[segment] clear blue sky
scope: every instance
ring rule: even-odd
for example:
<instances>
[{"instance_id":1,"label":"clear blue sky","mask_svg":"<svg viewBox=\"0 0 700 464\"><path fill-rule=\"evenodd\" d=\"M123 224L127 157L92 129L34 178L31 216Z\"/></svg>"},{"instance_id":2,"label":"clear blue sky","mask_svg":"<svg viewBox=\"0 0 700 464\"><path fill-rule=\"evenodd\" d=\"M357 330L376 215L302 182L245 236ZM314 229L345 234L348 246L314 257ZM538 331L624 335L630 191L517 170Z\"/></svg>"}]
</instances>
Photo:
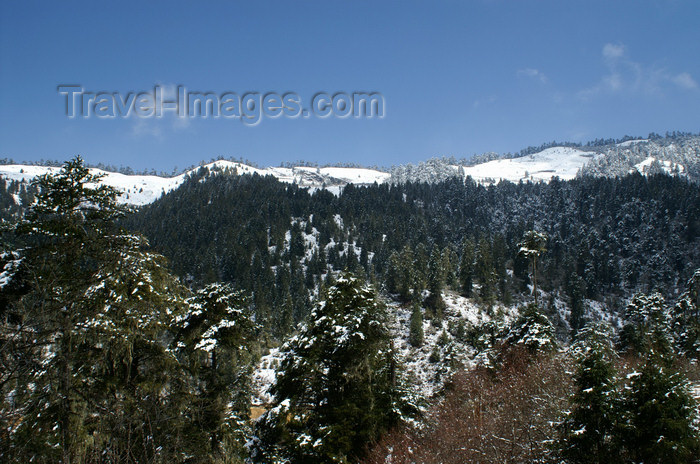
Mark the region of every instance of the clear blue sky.
<instances>
[{"instance_id":1,"label":"clear blue sky","mask_svg":"<svg viewBox=\"0 0 700 464\"><path fill-rule=\"evenodd\" d=\"M614 1L377 1L135 2L44 2L0 0L0 156L18 160L65 159L81 153L88 161L167 171L219 156L248 158L263 166L302 159L324 163L349 162L385 166L445 155L466 156L487 151L507 152L553 140L575 141L677 130L700 131L700 6L698 0ZM81 84L87 90L124 93L180 84L191 90L222 92L296 92L306 99L318 91L379 91L386 99L384 119L265 119L253 128L231 119L105 119L67 119L57 84Z\"/></svg>"}]
</instances>

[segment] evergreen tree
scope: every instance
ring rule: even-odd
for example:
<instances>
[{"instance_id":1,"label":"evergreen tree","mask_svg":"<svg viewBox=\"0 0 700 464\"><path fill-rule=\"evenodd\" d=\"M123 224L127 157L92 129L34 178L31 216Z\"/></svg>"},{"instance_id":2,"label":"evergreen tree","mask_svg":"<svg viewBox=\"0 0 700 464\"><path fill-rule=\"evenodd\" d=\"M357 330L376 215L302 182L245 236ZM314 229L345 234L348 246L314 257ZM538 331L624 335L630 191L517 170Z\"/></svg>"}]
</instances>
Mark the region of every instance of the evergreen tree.
<instances>
[{"instance_id":1,"label":"evergreen tree","mask_svg":"<svg viewBox=\"0 0 700 464\"><path fill-rule=\"evenodd\" d=\"M257 462L282 462L286 459L296 463L339 462L356 462L368 445L392 424L398 420L399 398L396 382L396 365L390 335L385 325L385 309L373 289L352 275L343 274L328 291L326 300L319 303L312 312L307 324L284 347L285 356L282 362L272 391L274 398L271 410L258 422L258 440L253 453Z\"/></svg>"},{"instance_id":2,"label":"evergreen tree","mask_svg":"<svg viewBox=\"0 0 700 464\"><path fill-rule=\"evenodd\" d=\"M518 254L523 257L530 259L532 264L533 290L535 305L537 305L537 300L538 296L537 291L537 267L538 259L542 254L546 252L546 248L547 236L543 233L532 230L525 233L522 241L518 244L519 248Z\"/></svg>"},{"instance_id":3,"label":"evergreen tree","mask_svg":"<svg viewBox=\"0 0 700 464\"><path fill-rule=\"evenodd\" d=\"M671 360L656 352L650 352L647 356L641 372L634 373L625 398L625 408L628 414L624 437L625 446L633 462L668 464L696 462L700 457L700 437L694 424L698 419L697 402L690 396L688 381L672 369Z\"/></svg>"},{"instance_id":4,"label":"evergreen tree","mask_svg":"<svg viewBox=\"0 0 700 464\"><path fill-rule=\"evenodd\" d=\"M549 319L540 311L539 307L531 303L524 308L520 308L520 314L516 320L512 323L508 333L503 340L507 346L523 346L532 352L541 351L551 351L557 346L554 327Z\"/></svg>"},{"instance_id":5,"label":"evergreen tree","mask_svg":"<svg viewBox=\"0 0 700 464\"><path fill-rule=\"evenodd\" d=\"M252 363L252 351L255 346L253 318L245 297L241 292L233 290L230 285L215 283L202 288L187 300L188 311L176 319L177 332L174 345L179 356L195 381L193 391L189 399L194 419L188 424L187 435L190 454L202 461L216 459L237 454L243 457L242 444L245 440L245 429L240 426L247 421L251 395L250 382Z\"/></svg>"},{"instance_id":6,"label":"evergreen tree","mask_svg":"<svg viewBox=\"0 0 700 464\"><path fill-rule=\"evenodd\" d=\"M682 294L674 308L672 313L673 331L676 342L677 349L681 354L697 361L700 356L700 269L697 269L688 283L686 291Z\"/></svg>"},{"instance_id":7,"label":"evergreen tree","mask_svg":"<svg viewBox=\"0 0 700 464\"><path fill-rule=\"evenodd\" d=\"M577 342L571 347L577 362L575 378L576 391L571 399L572 409L562 424L559 444L563 457L569 462L575 464L611 464L623 461L620 452L621 443L618 435L619 413L614 364L616 355L612 341L612 331L609 325L602 323L590 323L579 331Z\"/></svg>"},{"instance_id":8,"label":"evergreen tree","mask_svg":"<svg viewBox=\"0 0 700 464\"><path fill-rule=\"evenodd\" d=\"M672 319L663 297L658 292L650 295L641 294L635 295L627 307L625 313L625 323L621 332L621 342L623 349L629 350L638 355L644 356L650 352L656 352L660 354L667 355L671 353L673 348Z\"/></svg>"},{"instance_id":9,"label":"evergreen tree","mask_svg":"<svg viewBox=\"0 0 700 464\"><path fill-rule=\"evenodd\" d=\"M423 345L424 338L423 321L423 314L421 309L418 303L414 302L409 324L409 342L415 347L419 347Z\"/></svg>"},{"instance_id":10,"label":"evergreen tree","mask_svg":"<svg viewBox=\"0 0 700 464\"><path fill-rule=\"evenodd\" d=\"M474 273L475 249L473 242L468 239L464 239L462 247L462 253L459 270L459 278L462 296L469 297L473 294L472 293Z\"/></svg>"},{"instance_id":11,"label":"evergreen tree","mask_svg":"<svg viewBox=\"0 0 700 464\"><path fill-rule=\"evenodd\" d=\"M2 357L11 367L3 377L3 411L7 405L5 398L11 398L14 414L4 417L10 456L17 461L80 463L97 456L101 459L149 461L159 456L172 456L179 443L179 421L165 421L165 410L176 412L182 408L176 388L180 374L178 366L161 341L174 316L182 311L184 290L165 268L162 256L144 251L145 239L122 232L114 223L127 211L116 203L117 190L99 184L99 177L90 174L79 157L66 163L58 173L39 177L36 182L40 192L26 219L15 229L22 244L21 263L10 278L20 282L21 290L9 301L2 327Z\"/></svg>"},{"instance_id":12,"label":"evergreen tree","mask_svg":"<svg viewBox=\"0 0 700 464\"><path fill-rule=\"evenodd\" d=\"M442 297L442 289L444 285L444 280L445 270L442 266L442 261L440 252L437 246L434 245L428 268L428 289L430 293L425 301L426 308L430 309L432 316L438 320L442 320L444 310L446 305Z\"/></svg>"},{"instance_id":13,"label":"evergreen tree","mask_svg":"<svg viewBox=\"0 0 700 464\"><path fill-rule=\"evenodd\" d=\"M572 336L576 336L577 332L584 324L584 305L585 283L581 277L573 271L570 275L565 288L569 298L570 315L569 324L571 328Z\"/></svg>"},{"instance_id":14,"label":"evergreen tree","mask_svg":"<svg viewBox=\"0 0 700 464\"><path fill-rule=\"evenodd\" d=\"M480 286L479 295L482 301L486 303L490 306L494 303L496 295L496 278L490 244L486 237L483 237L479 243L476 260L475 270L476 276Z\"/></svg>"}]
</instances>

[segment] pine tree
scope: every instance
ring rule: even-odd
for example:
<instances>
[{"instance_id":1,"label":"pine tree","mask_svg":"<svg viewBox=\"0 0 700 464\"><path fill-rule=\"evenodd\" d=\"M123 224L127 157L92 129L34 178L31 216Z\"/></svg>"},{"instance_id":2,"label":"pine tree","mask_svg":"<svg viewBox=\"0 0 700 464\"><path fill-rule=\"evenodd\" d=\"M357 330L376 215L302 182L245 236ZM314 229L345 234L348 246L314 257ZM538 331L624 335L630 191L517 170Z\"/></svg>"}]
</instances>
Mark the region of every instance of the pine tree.
<instances>
[{"instance_id":1,"label":"pine tree","mask_svg":"<svg viewBox=\"0 0 700 464\"><path fill-rule=\"evenodd\" d=\"M474 266L475 254L474 245L472 241L468 239L464 239L462 247L462 253L459 270L459 278L462 295L469 298L472 294L472 292L474 273Z\"/></svg>"},{"instance_id":2,"label":"pine tree","mask_svg":"<svg viewBox=\"0 0 700 464\"><path fill-rule=\"evenodd\" d=\"M672 312L673 333L675 338L677 349L680 353L689 358L697 360L700 356L700 269L697 269L688 282L686 291L680 297Z\"/></svg>"},{"instance_id":3,"label":"pine tree","mask_svg":"<svg viewBox=\"0 0 700 464\"><path fill-rule=\"evenodd\" d=\"M258 440L253 453L256 462L281 462L285 459L301 463L328 462L355 462L367 445L397 420L400 402L396 383L397 373L390 335L385 325L385 310L374 290L352 275L343 274L328 291L326 300L319 303L312 312L307 324L283 348L285 355L272 390L274 399L271 410L258 422Z\"/></svg>"},{"instance_id":4,"label":"pine tree","mask_svg":"<svg viewBox=\"0 0 700 464\"><path fill-rule=\"evenodd\" d=\"M519 317L512 324L504 340L507 346L522 346L526 348L531 352L544 351L550 351L557 347L554 327L549 319L540 310L537 306L531 303L524 308L521 308Z\"/></svg>"},{"instance_id":5,"label":"pine tree","mask_svg":"<svg viewBox=\"0 0 700 464\"><path fill-rule=\"evenodd\" d=\"M442 320L444 310L446 305L442 297L442 291L444 284L444 279L445 271L442 265L442 261L440 252L437 246L434 245L428 268L428 289L430 293L425 301L426 308L430 309L432 316L438 320Z\"/></svg>"},{"instance_id":6,"label":"pine tree","mask_svg":"<svg viewBox=\"0 0 700 464\"><path fill-rule=\"evenodd\" d=\"M255 326L247 299L240 291L234 291L230 285L215 283L202 288L187 300L188 311L175 320L177 331L174 343L176 350L195 382L193 393L190 398L194 420L187 425L189 453L203 460L238 454L243 455L241 444L245 441L245 429L240 426L246 423L250 406L250 384L253 350L255 346L254 330Z\"/></svg>"},{"instance_id":7,"label":"pine tree","mask_svg":"<svg viewBox=\"0 0 700 464\"><path fill-rule=\"evenodd\" d=\"M566 289L569 299L570 315L569 324L571 328L571 332L572 336L576 336L577 332L584 324L584 304L585 284L582 278L572 271L566 283Z\"/></svg>"},{"instance_id":8,"label":"pine tree","mask_svg":"<svg viewBox=\"0 0 700 464\"><path fill-rule=\"evenodd\" d=\"M625 396L625 408L627 412L627 422L624 435L624 443L633 462L668 464L696 461L700 456L700 437L694 424L698 419L697 403L690 395L689 384L685 378L673 370L670 359L657 352L649 352L647 356L642 371L631 375L632 380Z\"/></svg>"},{"instance_id":9,"label":"pine tree","mask_svg":"<svg viewBox=\"0 0 700 464\"><path fill-rule=\"evenodd\" d=\"M414 302L409 324L409 342L415 347L419 347L423 345L424 338L423 321L423 314L421 309L418 303Z\"/></svg>"},{"instance_id":10,"label":"pine tree","mask_svg":"<svg viewBox=\"0 0 700 464\"><path fill-rule=\"evenodd\" d=\"M620 449L621 443L618 435L619 413L614 363L616 355L612 341L612 331L609 325L602 323L590 323L579 331L577 342L571 347L577 362L575 378L576 391L571 399L572 409L562 424L559 444L563 457L572 464L603 464L621 462Z\"/></svg>"},{"instance_id":11,"label":"pine tree","mask_svg":"<svg viewBox=\"0 0 700 464\"><path fill-rule=\"evenodd\" d=\"M3 379L3 388L8 388L17 407L8 439L18 460L82 462L92 455L102 455L118 460L127 455L136 460L152 460L157 442L170 443L159 451L163 457L177 445L177 422L163 423L165 409L178 410L177 397L164 387L178 381L178 366L161 341L173 317L182 310L184 289L166 270L162 256L142 250L147 245L142 238L124 233L114 224L127 210L116 203L117 190L99 184L99 177L90 174L79 157L66 163L58 173L41 176L36 181L40 192L26 219L16 230L25 247L21 253L22 263L13 277L20 281L22 289L10 302L11 325L3 325L2 335L13 343L3 344L4 358L12 361L11 376ZM145 418L158 431L146 430Z\"/></svg>"},{"instance_id":12,"label":"pine tree","mask_svg":"<svg viewBox=\"0 0 700 464\"><path fill-rule=\"evenodd\" d=\"M494 267L493 258L491 252L491 246L487 238L483 237L479 243L476 259L475 272L480 287L479 296L483 302L487 303L490 307L495 301L496 283L496 277Z\"/></svg>"},{"instance_id":13,"label":"pine tree","mask_svg":"<svg viewBox=\"0 0 700 464\"><path fill-rule=\"evenodd\" d=\"M534 301L536 306L538 297L537 290L537 267L538 259L542 254L546 252L546 246L547 236L543 233L535 231L529 231L525 233L522 241L518 244L519 248L518 254L531 260L532 265L533 287Z\"/></svg>"},{"instance_id":14,"label":"pine tree","mask_svg":"<svg viewBox=\"0 0 700 464\"><path fill-rule=\"evenodd\" d=\"M658 293L649 295L641 294L635 295L627 307L625 313L625 323L621 332L621 343L623 348L631 351L640 356L644 356L650 352L656 352L660 354L667 355L671 353L673 349L672 318L663 296Z\"/></svg>"}]
</instances>

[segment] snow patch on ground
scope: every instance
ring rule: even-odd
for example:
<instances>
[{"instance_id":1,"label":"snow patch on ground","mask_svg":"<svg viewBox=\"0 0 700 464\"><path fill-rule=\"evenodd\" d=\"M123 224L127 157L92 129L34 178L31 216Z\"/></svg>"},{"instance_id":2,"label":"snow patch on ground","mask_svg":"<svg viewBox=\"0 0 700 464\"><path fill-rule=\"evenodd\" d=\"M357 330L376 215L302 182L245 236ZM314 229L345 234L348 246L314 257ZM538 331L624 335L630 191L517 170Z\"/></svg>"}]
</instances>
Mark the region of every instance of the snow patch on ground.
<instances>
[{"instance_id":1,"label":"snow patch on ground","mask_svg":"<svg viewBox=\"0 0 700 464\"><path fill-rule=\"evenodd\" d=\"M683 175L685 172L685 167L681 164L675 163L669 160L660 160L652 156L650 156L639 163L634 165L634 169L630 170L630 172L634 172L635 170L641 174L645 175L652 174L655 165L663 172L667 174L676 174Z\"/></svg>"},{"instance_id":2,"label":"snow patch on ground","mask_svg":"<svg viewBox=\"0 0 700 464\"><path fill-rule=\"evenodd\" d=\"M268 404L273 400L269 392L270 387L274 384L276 376L275 373L282 359L282 355L278 347L270 350L268 354L261 357L260 361L253 374L252 387L253 395L252 404L258 406Z\"/></svg>"}]
</instances>

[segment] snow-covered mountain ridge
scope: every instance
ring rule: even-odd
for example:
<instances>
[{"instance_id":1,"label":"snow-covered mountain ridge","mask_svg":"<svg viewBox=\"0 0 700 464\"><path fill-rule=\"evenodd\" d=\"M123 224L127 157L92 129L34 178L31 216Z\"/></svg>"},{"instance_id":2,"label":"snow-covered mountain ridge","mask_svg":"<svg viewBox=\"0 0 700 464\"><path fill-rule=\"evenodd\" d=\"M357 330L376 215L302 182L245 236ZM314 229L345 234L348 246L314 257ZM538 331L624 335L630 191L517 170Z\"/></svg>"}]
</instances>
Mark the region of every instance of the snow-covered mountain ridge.
<instances>
[{"instance_id":1,"label":"snow-covered mountain ridge","mask_svg":"<svg viewBox=\"0 0 700 464\"><path fill-rule=\"evenodd\" d=\"M104 175L102 183L115 187L123 192L120 198L121 202L136 206L148 204L180 186L188 176L202 168L206 168L212 171L246 174L271 175L282 182L293 183L303 187L324 188L337 192L341 188L349 183L361 185L385 182L391 174L371 169L336 167L317 168L313 167L273 167L262 169L249 166L242 163L221 160L210 163L173 177L163 177L152 175L129 175L90 168L92 174ZM0 178L22 182L30 182L42 174L59 172L60 168L56 167L25 165L0 165Z\"/></svg>"},{"instance_id":2,"label":"snow-covered mountain ridge","mask_svg":"<svg viewBox=\"0 0 700 464\"><path fill-rule=\"evenodd\" d=\"M148 204L180 186L189 175L204 167L214 172L227 172L241 174L271 175L281 181L313 189L324 188L336 194L347 184L370 185L374 183L437 182L454 177L471 178L482 184L490 184L502 181L519 182L548 182L554 177L567 181L579 175L608 176L621 176L633 172L649 175L661 172L700 180L700 137L692 136L677 141L672 139L651 140L643 139L627 141L602 148L583 148L563 146L554 146L526 156L496 159L473 165L454 164L442 159L432 159L415 165L407 164L392 168L391 173L367 168L325 167L321 168L304 166L256 168L240 162L220 160L196 168L174 177L164 177L153 175L130 175L91 168L92 173L104 175L103 182L124 191L119 199L124 203L139 206ZM0 166L0 178L22 182L30 182L39 175L58 171L58 167L13 164Z\"/></svg>"}]
</instances>

